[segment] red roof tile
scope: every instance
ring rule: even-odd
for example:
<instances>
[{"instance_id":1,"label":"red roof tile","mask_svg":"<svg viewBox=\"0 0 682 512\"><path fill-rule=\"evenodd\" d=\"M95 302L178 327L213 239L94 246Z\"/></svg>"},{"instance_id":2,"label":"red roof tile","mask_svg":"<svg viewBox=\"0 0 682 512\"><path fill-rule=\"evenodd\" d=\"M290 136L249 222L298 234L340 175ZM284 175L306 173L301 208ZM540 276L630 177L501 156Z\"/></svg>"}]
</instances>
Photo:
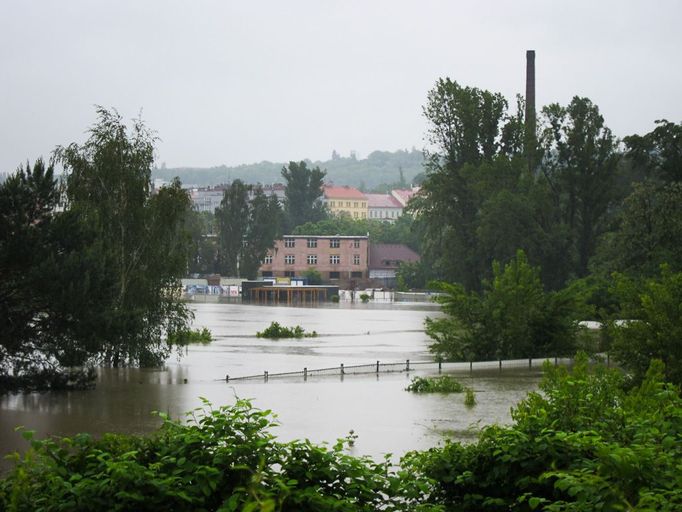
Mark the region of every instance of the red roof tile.
<instances>
[{"instance_id":1,"label":"red roof tile","mask_svg":"<svg viewBox=\"0 0 682 512\"><path fill-rule=\"evenodd\" d=\"M368 201L368 208L402 208L402 206L398 200L392 196L387 194L365 194Z\"/></svg>"},{"instance_id":2,"label":"red roof tile","mask_svg":"<svg viewBox=\"0 0 682 512\"><path fill-rule=\"evenodd\" d=\"M362 192L355 188L347 186L338 187L334 186L324 186L324 197L330 199L359 199L366 200L365 196Z\"/></svg>"}]
</instances>

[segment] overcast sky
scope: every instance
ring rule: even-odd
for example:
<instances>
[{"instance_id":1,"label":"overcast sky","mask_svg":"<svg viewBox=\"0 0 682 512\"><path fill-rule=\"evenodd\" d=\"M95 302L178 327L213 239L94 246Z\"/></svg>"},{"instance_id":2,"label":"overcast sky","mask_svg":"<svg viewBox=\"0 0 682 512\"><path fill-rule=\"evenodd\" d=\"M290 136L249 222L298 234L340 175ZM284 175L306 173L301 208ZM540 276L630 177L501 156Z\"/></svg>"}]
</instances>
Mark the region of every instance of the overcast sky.
<instances>
[{"instance_id":1,"label":"overcast sky","mask_svg":"<svg viewBox=\"0 0 682 512\"><path fill-rule=\"evenodd\" d=\"M421 112L428 91L439 77L447 76L463 84L501 92L512 102L515 94L524 92L526 49L536 49L537 106L553 102L568 103L573 95L589 96L600 108L608 126L619 136L650 131L656 118L682 122L682 28L682 1L582 1L472 1L329 1L154 1L134 0L100 1L0 0L0 171L14 170L19 163L48 155L56 145L83 141L95 118L93 104L114 107L128 120L142 111L142 119L159 135L158 160L170 167L229 165L267 160L328 159L335 148L343 156L355 149L361 158L376 149L422 148L425 125Z\"/></svg>"}]
</instances>

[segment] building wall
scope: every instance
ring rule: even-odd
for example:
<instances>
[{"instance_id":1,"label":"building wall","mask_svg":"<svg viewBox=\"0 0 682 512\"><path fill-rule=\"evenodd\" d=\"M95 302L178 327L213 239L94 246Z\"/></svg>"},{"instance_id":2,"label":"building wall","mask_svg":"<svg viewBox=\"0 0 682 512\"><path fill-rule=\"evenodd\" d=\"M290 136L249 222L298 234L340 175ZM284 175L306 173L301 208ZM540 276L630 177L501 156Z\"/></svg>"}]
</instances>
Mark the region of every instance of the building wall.
<instances>
[{"instance_id":1,"label":"building wall","mask_svg":"<svg viewBox=\"0 0 682 512\"><path fill-rule=\"evenodd\" d=\"M369 207L369 218L375 220L379 220L393 222L401 216L402 212L402 208L384 207Z\"/></svg>"},{"instance_id":2,"label":"building wall","mask_svg":"<svg viewBox=\"0 0 682 512\"><path fill-rule=\"evenodd\" d=\"M368 215L367 201L359 198L342 198L328 197L326 199L326 203L329 209L332 214L339 214L343 212L349 214L351 218L358 219L366 219Z\"/></svg>"},{"instance_id":3,"label":"building wall","mask_svg":"<svg viewBox=\"0 0 682 512\"><path fill-rule=\"evenodd\" d=\"M276 240L274 249L270 250L259 270L262 276L283 277L300 277L308 269L313 268L321 273L324 282L345 282L362 280L368 278L369 251L368 237L338 236L300 236L286 236L281 240ZM338 242L338 247L332 246ZM338 263L334 262L338 257Z\"/></svg>"}]
</instances>

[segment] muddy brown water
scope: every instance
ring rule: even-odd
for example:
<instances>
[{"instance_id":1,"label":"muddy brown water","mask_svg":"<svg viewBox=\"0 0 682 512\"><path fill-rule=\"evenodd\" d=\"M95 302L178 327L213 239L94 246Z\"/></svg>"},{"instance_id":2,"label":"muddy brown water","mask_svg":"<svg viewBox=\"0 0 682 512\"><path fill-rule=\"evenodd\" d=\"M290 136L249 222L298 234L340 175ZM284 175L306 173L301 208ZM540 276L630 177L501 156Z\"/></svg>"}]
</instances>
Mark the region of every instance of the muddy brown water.
<instances>
[{"instance_id":1,"label":"muddy brown water","mask_svg":"<svg viewBox=\"0 0 682 512\"><path fill-rule=\"evenodd\" d=\"M305 381L300 377L278 378L225 382L225 375L236 376L282 372L368 363L430 360L428 338L423 331L424 317L439 315L438 310L431 306L363 304L305 308L206 303L193 305L196 328L208 327L215 338L209 346L192 346L179 358L172 355L164 369L99 369L96 389L92 390L9 395L0 398L0 454L24 450L27 445L15 428L20 425L37 432L37 436L116 432L143 434L155 430L161 422L151 411L162 411L176 418L201 405L201 396L216 405L233 404L236 397L252 399L257 408L274 410L280 424L274 431L281 440L307 438L317 442L333 442L353 430L358 436L351 453L380 457L387 453L398 456L410 450L429 448L443 442L444 434L460 440L472 439L480 425L510 422L510 408L538 385L540 374L538 370L518 370L461 372L456 375L466 385L475 388L478 404L472 408L465 407L463 395L417 395L404 391L412 377L438 373L435 369L418 369L409 373L315 376ZM288 326L298 325L321 334L316 338L275 341L255 338L255 333L269 325L272 320ZM6 469L10 463L3 461L2 467Z\"/></svg>"}]
</instances>

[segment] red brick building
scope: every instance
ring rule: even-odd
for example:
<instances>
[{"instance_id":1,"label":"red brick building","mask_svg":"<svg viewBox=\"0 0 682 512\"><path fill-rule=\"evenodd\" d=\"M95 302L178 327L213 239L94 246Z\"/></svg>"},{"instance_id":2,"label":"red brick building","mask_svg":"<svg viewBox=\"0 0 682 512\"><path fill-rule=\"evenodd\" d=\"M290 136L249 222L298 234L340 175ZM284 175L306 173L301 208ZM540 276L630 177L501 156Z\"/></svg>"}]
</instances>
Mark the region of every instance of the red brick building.
<instances>
[{"instance_id":1,"label":"red brick building","mask_svg":"<svg viewBox=\"0 0 682 512\"><path fill-rule=\"evenodd\" d=\"M281 240L276 240L274 248L269 251L260 268L261 277L301 277L305 271L312 268L320 272L323 281L346 286L368 279L369 247L368 236L325 236L287 235Z\"/></svg>"}]
</instances>

